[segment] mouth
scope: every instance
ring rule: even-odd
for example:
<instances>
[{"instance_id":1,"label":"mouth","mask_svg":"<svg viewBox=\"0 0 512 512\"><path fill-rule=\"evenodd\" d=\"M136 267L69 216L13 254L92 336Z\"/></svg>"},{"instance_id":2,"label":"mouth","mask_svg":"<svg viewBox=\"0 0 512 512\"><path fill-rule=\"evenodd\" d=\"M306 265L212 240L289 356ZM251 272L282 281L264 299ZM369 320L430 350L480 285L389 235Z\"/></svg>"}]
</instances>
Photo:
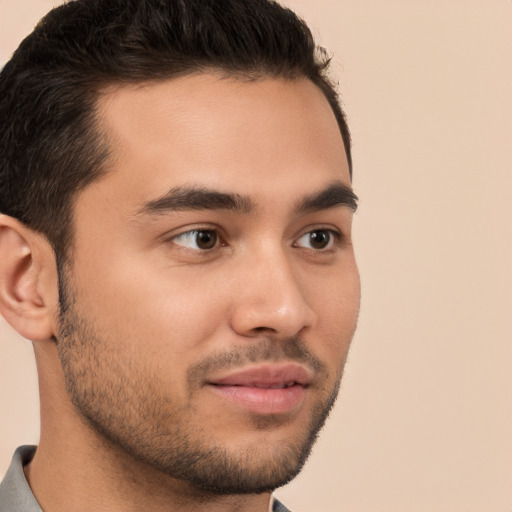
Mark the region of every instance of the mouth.
<instances>
[{"instance_id":1,"label":"mouth","mask_svg":"<svg viewBox=\"0 0 512 512\"><path fill-rule=\"evenodd\" d=\"M304 402L306 394L312 379L311 372L302 366L295 364L288 364L284 365L266 365L242 369L221 377L213 379L206 384L208 388L236 408L241 408L253 413L264 415L272 415L290 413L298 411Z\"/></svg>"}]
</instances>

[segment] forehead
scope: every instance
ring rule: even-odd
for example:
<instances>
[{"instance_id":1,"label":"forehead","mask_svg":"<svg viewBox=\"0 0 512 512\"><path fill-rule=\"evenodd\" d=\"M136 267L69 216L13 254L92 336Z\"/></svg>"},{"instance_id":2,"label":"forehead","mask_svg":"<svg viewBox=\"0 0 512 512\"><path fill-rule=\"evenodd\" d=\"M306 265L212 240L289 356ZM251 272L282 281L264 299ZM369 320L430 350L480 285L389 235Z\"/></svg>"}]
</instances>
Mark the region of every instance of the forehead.
<instances>
[{"instance_id":1,"label":"forehead","mask_svg":"<svg viewBox=\"0 0 512 512\"><path fill-rule=\"evenodd\" d=\"M307 79L290 80L269 78L252 81L223 78L214 74L198 74L171 80L113 89L101 97L98 107L101 128L107 137L111 152L109 171L97 187L112 185L116 194L122 193L124 199L139 203L178 185L204 186L258 196L271 186L282 195L287 191L293 195L293 177L303 186L316 188L334 180L350 183L344 147L336 119L322 92Z\"/></svg>"}]
</instances>

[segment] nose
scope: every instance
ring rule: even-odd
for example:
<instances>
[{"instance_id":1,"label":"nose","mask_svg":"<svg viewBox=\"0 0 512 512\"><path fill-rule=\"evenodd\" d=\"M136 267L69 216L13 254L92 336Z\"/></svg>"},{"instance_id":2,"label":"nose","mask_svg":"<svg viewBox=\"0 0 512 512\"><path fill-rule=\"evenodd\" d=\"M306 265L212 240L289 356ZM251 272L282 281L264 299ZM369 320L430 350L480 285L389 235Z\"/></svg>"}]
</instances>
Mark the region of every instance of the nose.
<instances>
[{"instance_id":1,"label":"nose","mask_svg":"<svg viewBox=\"0 0 512 512\"><path fill-rule=\"evenodd\" d=\"M241 277L237 285L238 290L234 306L231 312L231 324L234 331L243 336L250 337L257 337L265 334L284 338L295 336L314 325L316 321L316 314L306 299L303 287L301 285L298 272L294 270L282 250L266 251L252 258L250 264L246 263L240 273Z\"/></svg>"}]
</instances>

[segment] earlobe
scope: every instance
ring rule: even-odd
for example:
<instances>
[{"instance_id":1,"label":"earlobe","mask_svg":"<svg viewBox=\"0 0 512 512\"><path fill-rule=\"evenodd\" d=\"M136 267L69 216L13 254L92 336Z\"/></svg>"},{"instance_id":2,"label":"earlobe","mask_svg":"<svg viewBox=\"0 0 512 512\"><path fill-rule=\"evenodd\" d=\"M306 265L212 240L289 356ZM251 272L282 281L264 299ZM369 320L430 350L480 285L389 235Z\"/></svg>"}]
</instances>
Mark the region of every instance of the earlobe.
<instances>
[{"instance_id":1,"label":"earlobe","mask_svg":"<svg viewBox=\"0 0 512 512\"><path fill-rule=\"evenodd\" d=\"M57 281L55 263L52 249L44 237L30 229L14 218L4 215L0 215L0 314L24 337L33 341L40 341L49 339L53 336L58 300Z\"/></svg>"}]
</instances>

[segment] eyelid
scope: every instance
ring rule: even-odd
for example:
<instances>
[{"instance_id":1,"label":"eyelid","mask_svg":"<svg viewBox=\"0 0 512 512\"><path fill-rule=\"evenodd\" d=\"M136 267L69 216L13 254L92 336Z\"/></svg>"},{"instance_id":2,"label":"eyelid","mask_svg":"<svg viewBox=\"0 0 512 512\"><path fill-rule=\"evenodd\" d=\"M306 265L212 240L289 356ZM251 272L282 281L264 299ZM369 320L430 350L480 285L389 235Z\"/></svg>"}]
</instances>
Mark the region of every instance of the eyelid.
<instances>
[{"instance_id":1,"label":"eyelid","mask_svg":"<svg viewBox=\"0 0 512 512\"><path fill-rule=\"evenodd\" d=\"M301 229L298 236L295 238L297 239L309 233L316 231L327 231L331 233L337 237L342 238L345 236L344 231L338 226L330 223L328 224L311 224Z\"/></svg>"},{"instance_id":2,"label":"eyelid","mask_svg":"<svg viewBox=\"0 0 512 512\"><path fill-rule=\"evenodd\" d=\"M307 230L303 231L301 235L296 238L293 243L293 246L298 247L302 247L298 245L298 241L302 238L315 232L322 231L328 232L333 238L328 247L320 249L308 248L318 253L331 251L335 246L339 245L342 241L344 236L342 232L338 229L332 227L322 226L316 226L314 227L308 227Z\"/></svg>"},{"instance_id":3,"label":"eyelid","mask_svg":"<svg viewBox=\"0 0 512 512\"><path fill-rule=\"evenodd\" d=\"M177 248L190 251L194 251L198 253L205 253L213 251L226 244L224 236L221 229L217 226L209 225L199 225L195 226L187 226L176 232L166 233L162 238L164 242L173 243ZM174 240L179 237L189 234L190 235L202 231L208 231L215 232L218 238L216 245L210 249L191 248L181 244L176 243Z\"/></svg>"}]
</instances>

